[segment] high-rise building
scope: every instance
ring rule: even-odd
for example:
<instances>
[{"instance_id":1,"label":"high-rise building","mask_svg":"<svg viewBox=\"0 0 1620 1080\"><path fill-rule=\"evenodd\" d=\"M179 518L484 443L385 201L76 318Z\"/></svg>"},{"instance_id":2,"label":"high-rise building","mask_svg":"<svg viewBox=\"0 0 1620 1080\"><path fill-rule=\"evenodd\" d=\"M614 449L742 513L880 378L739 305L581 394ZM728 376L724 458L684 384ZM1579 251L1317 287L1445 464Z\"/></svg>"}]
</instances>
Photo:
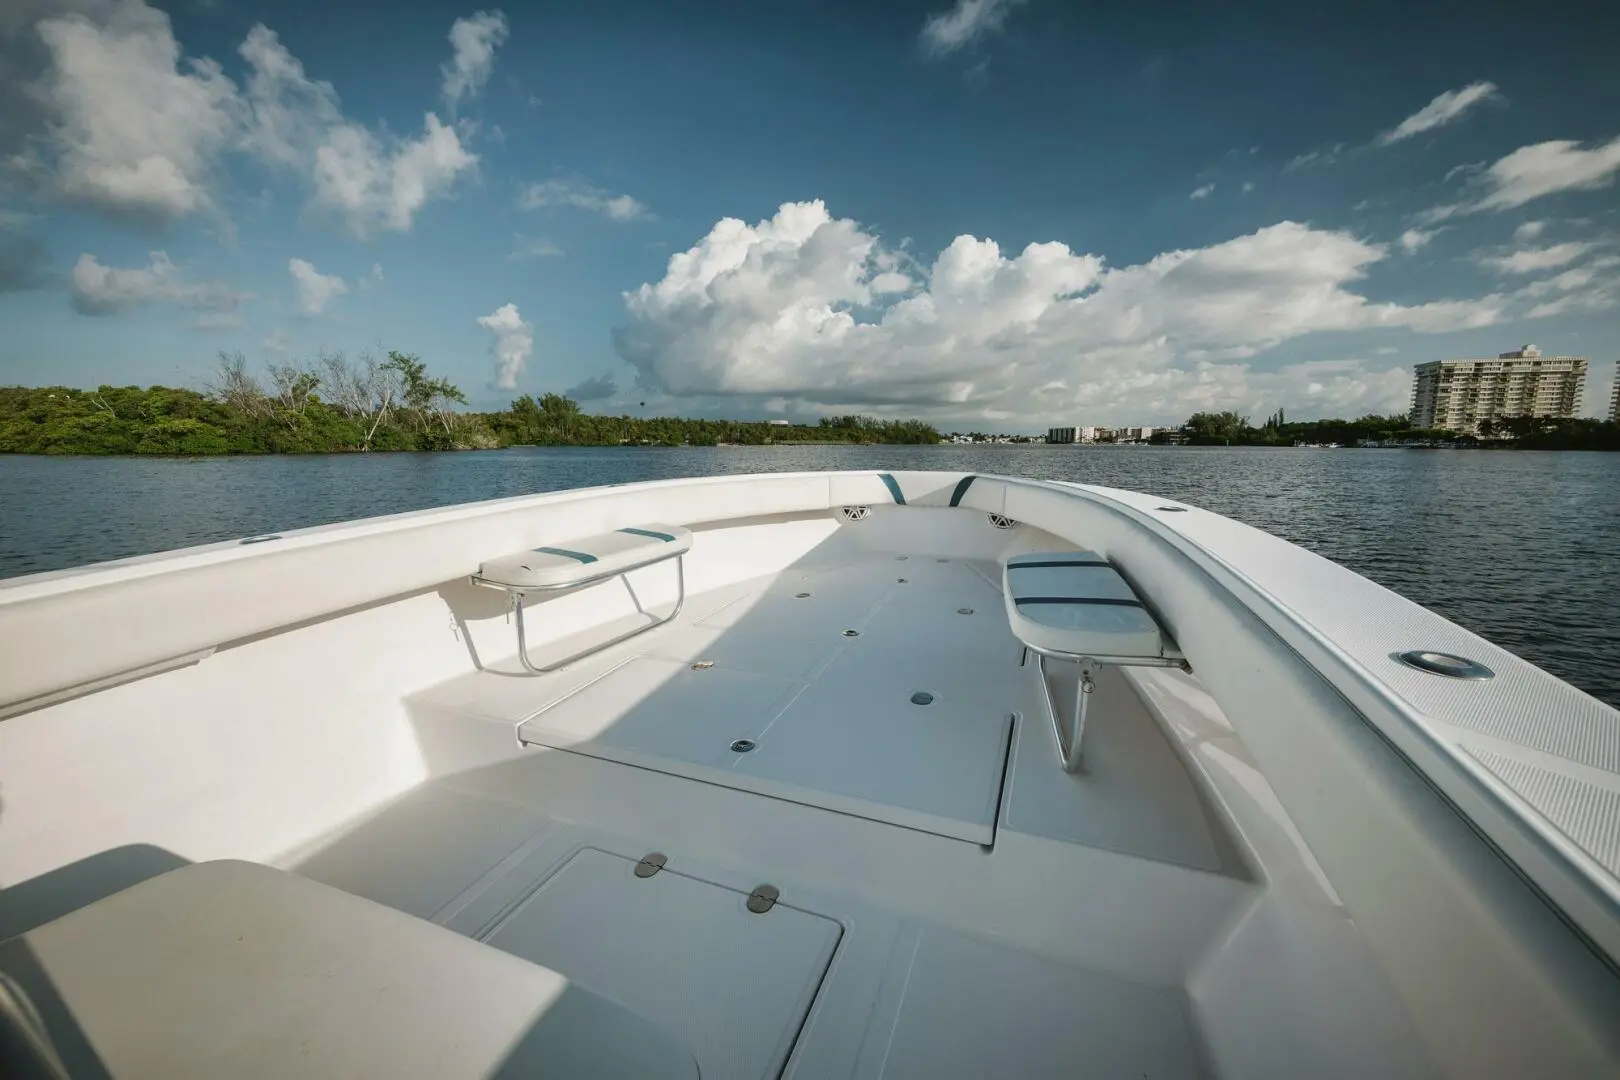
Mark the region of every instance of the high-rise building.
<instances>
[{"instance_id":1,"label":"high-rise building","mask_svg":"<svg viewBox=\"0 0 1620 1080\"><path fill-rule=\"evenodd\" d=\"M1611 393L1611 399L1608 417L1609 422L1620 423L1620 362L1617 362L1614 383Z\"/></svg>"},{"instance_id":2,"label":"high-rise building","mask_svg":"<svg viewBox=\"0 0 1620 1080\"><path fill-rule=\"evenodd\" d=\"M1045 442L1051 444L1073 444L1076 440L1076 427L1054 427L1049 429Z\"/></svg>"},{"instance_id":3,"label":"high-rise building","mask_svg":"<svg viewBox=\"0 0 1620 1080\"><path fill-rule=\"evenodd\" d=\"M1525 345L1521 349L1499 355L1495 360L1471 359L1436 361L1416 366L1410 419L1415 428L1435 428L1478 434L1484 421L1517 416L1572 418L1579 410L1588 362L1587 357L1545 356L1533 345Z\"/></svg>"}]
</instances>

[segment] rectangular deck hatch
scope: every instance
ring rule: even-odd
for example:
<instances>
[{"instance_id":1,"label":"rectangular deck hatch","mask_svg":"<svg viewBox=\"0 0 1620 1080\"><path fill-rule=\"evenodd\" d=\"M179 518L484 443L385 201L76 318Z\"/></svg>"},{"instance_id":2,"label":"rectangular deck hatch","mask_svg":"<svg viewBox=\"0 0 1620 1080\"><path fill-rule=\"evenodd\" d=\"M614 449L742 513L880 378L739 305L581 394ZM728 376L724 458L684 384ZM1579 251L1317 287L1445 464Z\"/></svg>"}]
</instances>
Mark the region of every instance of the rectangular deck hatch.
<instances>
[{"instance_id":1,"label":"rectangular deck hatch","mask_svg":"<svg viewBox=\"0 0 1620 1080\"><path fill-rule=\"evenodd\" d=\"M545 966L639 1013L684 1043L695 1054L704 1080L749 1080L780 1075L842 934L839 923L793 907L791 894L782 895L761 914L750 910L750 892L719 886L681 873L677 854L650 873L636 871L645 861L586 847L575 854L486 936L487 944Z\"/></svg>"},{"instance_id":2,"label":"rectangular deck hatch","mask_svg":"<svg viewBox=\"0 0 1620 1080\"><path fill-rule=\"evenodd\" d=\"M973 636L959 643L938 632L928 638L933 650L917 649L912 619L879 619L809 682L647 656L635 656L526 720L518 729L522 742L567 750L974 843L991 845L1013 722L1002 668L1014 670L1015 651L993 647L1006 631L997 619L991 648Z\"/></svg>"}]
</instances>

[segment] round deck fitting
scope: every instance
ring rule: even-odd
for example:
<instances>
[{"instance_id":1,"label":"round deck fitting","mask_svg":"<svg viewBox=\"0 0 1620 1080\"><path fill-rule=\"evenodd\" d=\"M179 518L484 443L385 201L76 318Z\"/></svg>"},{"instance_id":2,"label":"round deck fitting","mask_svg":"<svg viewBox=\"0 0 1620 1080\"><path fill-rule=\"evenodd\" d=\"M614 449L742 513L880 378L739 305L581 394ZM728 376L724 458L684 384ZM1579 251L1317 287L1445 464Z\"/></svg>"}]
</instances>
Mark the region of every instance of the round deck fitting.
<instances>
[{"instance_id":1,"label":"round deck fitting","mask_svg":"<svg viewBox=\"0 0 1620 1080\"><path fill-rule=\"evenodd\" d=\"M730 749L737 754L750 752L755 749L757 744L753 740L744 738L735 740L730 743Z\"/></svg>"}]
</instances>

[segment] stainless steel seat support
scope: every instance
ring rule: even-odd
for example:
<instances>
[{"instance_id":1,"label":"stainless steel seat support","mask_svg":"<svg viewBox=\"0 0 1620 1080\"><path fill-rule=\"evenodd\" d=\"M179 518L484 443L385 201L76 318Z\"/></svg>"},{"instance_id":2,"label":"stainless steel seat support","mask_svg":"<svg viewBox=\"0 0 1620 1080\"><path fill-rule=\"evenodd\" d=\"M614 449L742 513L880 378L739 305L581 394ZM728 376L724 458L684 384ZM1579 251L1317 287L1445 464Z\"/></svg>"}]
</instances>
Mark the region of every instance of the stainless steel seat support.
<instances>
[{"instance_id":1,"label":"stainless steel seat support","mask_svg":"<svg viewBox=\"0 0 1620 1080\"><path fill-rule=\"evenodd\" d=\"M1026 652L1036 652L1038 675L1051 718L1057 756L1062 769L1068 773L1077 772L1081 762L1081 750L1090 696L1095 691L1095 673L1102 666L1142 666L1191 670L1185 657L1175 656L1156 657L1086 656L1046 650L1026 645ZM1062 713L1048 683L1046 662L1048 658L1077 662L1080 670L1075 697L1073 731L1072 738L1066 741L1063 732Z\"/></svg>"},{"instance_id":2,"label":"stainless steel seat support","mask_svg":"<svg viewBox=\"0 0 1620 1080\"><path fill-rule=\"evenodd\" d=\"M472 580L474 584L506 590L511 596L515 618L519 661L529 674L540 675L550 673L675 619L683 609L685 598L683 551L672 555L666 555L610 573L548 586L515 586L474 576ZM537 592L568 592L617 578L622 579L630 572L670 560L674 559L677 581L677 597L674 607L667 615L570 656L547 665L536 665L530 657L526 641L524 598L526 594Z\"/></svg>"}]
</instances>

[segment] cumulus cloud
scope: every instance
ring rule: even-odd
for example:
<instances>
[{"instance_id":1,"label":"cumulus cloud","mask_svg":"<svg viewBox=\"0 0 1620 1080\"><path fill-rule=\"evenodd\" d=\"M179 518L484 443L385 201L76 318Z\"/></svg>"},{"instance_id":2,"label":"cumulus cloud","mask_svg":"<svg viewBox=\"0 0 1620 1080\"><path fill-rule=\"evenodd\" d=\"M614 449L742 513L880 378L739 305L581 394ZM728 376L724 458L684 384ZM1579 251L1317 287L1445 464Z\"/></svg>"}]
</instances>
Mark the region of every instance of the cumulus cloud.
<instances>
[{"instance_id":1,"label":"cumulus cloud","mask_svg":"<svg viewBox=\"0 0 1620 1080\"><path fill-rule=\"evenodd\" d=\"M1502 273L1519 274L1535 272L1567 265L1589 252L1594 245L1583 242L1569 242L1540 248L1523 249L1507 255L1484 256L1480 260L1483 264Z\"/></svg>"},{"instance_id":2,"label":"cumulus cloud","mask_svg":"<svg viewBox=\"0 0 1620 1080\"><path fill-rule=\"evenodd\" d=\"M1514 240L1521 242L1525 242L1535 239L1541 235L1545 227L1545 222L1533 220L1522 223L1514 231Z\"/></svg>"},{"instance_id":3,"label":"cumulus cloud","mask_svg":"<svg viewBox=\"0 0 1620 1080\"><path fill-rule=\"evenodd\" d=\"M921 40L928 51L935 54L945 54L957 51L979 38L999 30L1011 10L1023 0L958 0L950 10L936 13L928 17L920 34Z\"/></svg>"},{"instance_id":4,"label":"cumulus cloud","mask_svg":"<svg viewBox=\"0 0 1620 1080\"><path fill-rule=\"evenodd\" d=\"M1451 123L1475 105L1498 95L1497 87L1489 81L1478 81L1456 90L1446 91L1438 95L1420 110L1405 119L1393 129L1379 136L1376 142L1386 146Z\"/></svg>"},{"instance_id":5,"label":"cumulus cloud","mask_svg":"<svg viewBox=\"0 0 1620 1080\"><path fill-rule=\"evenodd\" d=\"M1189 198L1193 200L1199 200L1206 199L1215 189L1215 183L1208 183L1198 187L1191 192Z\"/></svg>"},{"instance_id":6,"label":"cumulus cloud","mask_svg":"<svg viewBox=\"0 0 1620 1080\"><path fill-rule=\"evenodd\" d=\"M507 303L490 314L476 319L477 323L495 336L490 351L496 362L496 373L493 385L498 389L509 390L516 388L518 378L522 374L533 351L533 326L522 319L515 304Z\"/></svg>"},{"instance_id":7,"label":"cumulus cloud","mask_svg":"<svg viewBox=\"0 0 1620 1080\"><path fill-rule=\"evenodd\" d=\"M443 97L453 112L463 99L472 97L480 91L492 73L496 51L508 37L508 26L504 14L498 10L493 12L478 12L469 17L456 19L448 36L453 49L452 58L441 68Z\"/></svg>"},{"instance_id":8,"label":"cumulus cloud","mask_svg":"<svg viewBox=\"0 0 1620 1080\"><path fill-rule=\"evenodd\" d=\"M443 195L477 164L458 132L427 112L420 134L404 137L374 131L344 115L332 84L310 79L270 29L256 24L237 50L249 68L244 87L239 88L213 59L183 59L168 16L139 0L77 0L78 11L38 19L42 70L31 81L20 108L11 108L9 75L0 84L7 95L8 124L27 141L28 151L14 156L38 182L63 199L110 214L162 224L199 213L220 213L212 188L228 154L242 153L297 174L312 188L311 206L335 215L360 237L381 229L405 231L425 202ZM453 70L467 58L466 78L487 78L488 63L467 52L451 32L458 51ZM466 81L458 97L477 89ZM28 125L44 125L33 139Z\"/></svg>"},{"instance_id":9,"label":"cumulus cloud","mask_svg":"<svg viewBox=\"0 0 1620 1080\"><path fill-rule=\"evenodd\" d=\"M106 315L149 304L161 304L220 313L232 312L245 297L220 282L190 282L182 279L178 269L164 251L152 251L147 267L126 269L104 266L93 254L82 254L73 268L70 279L70 302L75 310L86 315Z\"/></svg>"},{"instance_id":10,"label":"cumulus cloud","mask_svg":"<svg viewBox=\"0 0 1620 1080\"><path fill-rule=\"evenodd\" d=\"M331 300L348 292L348 286L340 276L321 274L312 263L301 259L294 258L289 260L288 269L294 281L298 305L301 312L308 316L319 316Z\"/></svg>"},{"instance_id":11,"label":"cumulus cloud","mask_svg":"<svg viewBox=\"0 0 1620 1080\"><path fill-rule=\"evenodd\" d=\"M1408 229L1401 234L1399 241L1402 248L1409 253L1417 251L1426 246L1440 230L1432 230Z\"/></svg>"},{"instance_id":12,"label":"cumulus cloud","mask_svg":"<svg viewBox=\"0 0 1620 1080\"><path fill-rule=\"evenodd\" d=\"M648 209L642 202L626 194L614 195L587 183L574 181L551 180L527 184L520 189L518 203L519 209L532 210L550 206L567 206L598 213L615 221L626 222L648 217Z\"/></svg>"},{"instance_id":13,"label":"cumulus cloud","mask_svg":"<svg viewBox=\"0 0 1620 1080\"><path fill-rule=\"evenodd\" d=\"M820 201L784 204L775 216L755 224L724 218L694 247L671 257L663 278L625 294L628 322L615 336L616 348L645 384L679 395L782 397L821 406L923 411L952 416L1027 417L1032 409L1125 407L1179 417L1263 380L1237 361L1311 332L1389 327L1431 332L1489 325L1502 318L1505 297L1408 305L1372 302L1351 288L1388 250L1346 234L1286 221L1207 248L1167 252L1139 265L1110 269L1099 256L1074 252L1061 243L1035 243L1012 255L991 240L959 235L932 263L909 296L882 296L872 286L891 250L852 220L834 218ZM1371 385L1341 372L1322 387Z\"/></svg>"},{"instance_id":14,"label":"cumulus cloud","mask_svg":"<svg viewBox=\"0 0 1620 1080\"><path fill-rule=\"evenodd\" d=\"M566 390L564 396L579 402L588 402L601 400L613 396L618 390L617 380L610 374L603 374L586 379Z\"/></svg>"},{"instance_id":15,"label":"cumulus cloud","mask_svg":"<svg viewBox=\"0 0 1620 1080\"><path fill-rule=\"evenodd\" d=\"M242 114L235 86L210 59L183 63L167 16L137 0L126 0L106 7L104 21L97 22L80 13L41 19L36 28L49 53L49 68L35 89L49 113L49 143L55 153L55 182L59 194L70 201L115 215L164 222L215 207L209 189L217 155L232 143Z\"/></svg>"}]
</instances>

